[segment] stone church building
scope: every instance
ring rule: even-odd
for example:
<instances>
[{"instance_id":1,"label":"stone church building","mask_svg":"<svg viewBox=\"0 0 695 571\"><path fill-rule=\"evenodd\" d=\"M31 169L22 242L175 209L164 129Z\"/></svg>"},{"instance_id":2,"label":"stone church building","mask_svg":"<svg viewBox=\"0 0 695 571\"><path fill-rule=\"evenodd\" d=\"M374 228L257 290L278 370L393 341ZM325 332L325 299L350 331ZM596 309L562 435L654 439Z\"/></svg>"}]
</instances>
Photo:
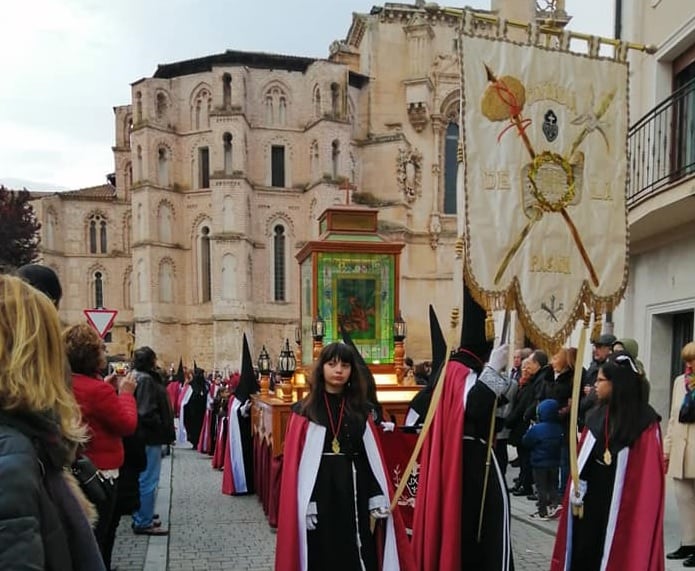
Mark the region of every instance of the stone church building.
<instances>
[{"instance_id":1,"label":"stone church building","mask_svg":"<svg viewBox=\"0 0 695 571\"><path fill-rule=\"evenodd\" d=\"M158 66L153 76L133 82L131 103L115 107L114 171L106 185L53 194L36 201L42 225L43 261L56 269L66 287L60 314L67 324L83 320L84 308L101 307L119 310L108 348L111 354L125 353L132 329L138 345L152 345L165 363L195 359L206 367L237 364L242 331L247 331L256 354L265 343L274 359L285 337L293 339L299 315L299 275L295 255L307 241L318 238L317 217L329 206L349 201L379 208L380 232L387 239L406 243L400 262L400 305L409 327L407 350L415 358L429 358L428 303L434 303L444 321L450 310L456 219L456 163L459 90L456 54L459 17L442 8L418 0L415 4L387 3L373 8L368 14L355 13L344 40L333 42L325 59L233 51ZM529 1L525 13L514 13L524 2L499 0L492 7L526 22L537 6Z\"/></svg>"}]
</instances>

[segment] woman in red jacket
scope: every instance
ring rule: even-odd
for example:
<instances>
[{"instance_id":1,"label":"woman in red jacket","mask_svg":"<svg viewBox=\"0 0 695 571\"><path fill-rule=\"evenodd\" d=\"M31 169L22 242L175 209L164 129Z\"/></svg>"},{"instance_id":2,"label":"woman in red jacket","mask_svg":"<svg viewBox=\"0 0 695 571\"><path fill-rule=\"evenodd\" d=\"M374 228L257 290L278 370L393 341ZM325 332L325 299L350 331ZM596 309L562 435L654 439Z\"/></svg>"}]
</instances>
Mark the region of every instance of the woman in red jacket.
<instances>
[{"instance_id":1,"label":"woman in red jacket","mask_svg":"<svg viewBox=\"0 0 695 571\"><path fill-rule=\"evenodd\" d=\"M84 449L84 454L89 457L105 479L113 486L109 499L102 505L97 505L99 519L94 532L106 567L110 570L111 556L118 520L115 510L119 470L125 458L122 438L133 434L137 426L137 411L134 393L136 385L131 375L119 377L112 375L103 380L98 373L106 367L105 345L93 328L85 324L71 326L64 334L67 355L72 371L73 391L89 433L90 438Z\"/></svg>"}]
</instances>

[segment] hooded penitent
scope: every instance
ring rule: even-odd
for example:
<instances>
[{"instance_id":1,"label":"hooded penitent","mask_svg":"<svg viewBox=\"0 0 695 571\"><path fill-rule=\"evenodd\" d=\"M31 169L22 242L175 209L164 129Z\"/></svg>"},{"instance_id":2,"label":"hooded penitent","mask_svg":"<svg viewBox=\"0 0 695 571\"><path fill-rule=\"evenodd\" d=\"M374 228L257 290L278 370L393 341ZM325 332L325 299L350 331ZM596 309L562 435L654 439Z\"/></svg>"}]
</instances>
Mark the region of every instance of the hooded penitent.
<instances>
[{"instance_id":1,"label":"hooded penitent","mask_svg":"<svg viewBox=\"0 0 695 571\"><path fill-rule=\"evenodd\" d=\"M426 386L412 399L406 420L406 425L418 425L423 423L430 405L432 394L436 381L439 376L446 357L446 342L443 334L436 314L434 308L430 304L429 309L430 337L431 341L432 361L431 369Z\"/></svg>"},{"instance_id":2,"label":"hooded penitent","mask_svg":"<svg viewBox=\"0 0 695 571\"><path fill-rule=\"evenodd\" d=\"M183 407L183 420L187 435L188 441L195 447L197 446L201 431L206 408L207 396L207 385L204 374L204 370L194 366L194 372L189 386L190 390L190 395L186 403Z\"/></svg>"},{"instance_id":3,"label":"hooded penitent","mask_svg":"<svg viewBox=\"0 0 695 571\"><path fill-rule=\"evenodd\" d=\"M452 354L446 366L441 395L421 451L418 488L416 497L412 544L417 568L422 571L508 571L514 568L511 551L509 502L506 487L494 454L494 447L488 447L490 428L496 405L496 398L509 384L498 373L485 365L492 347L485 330L486 312L473 299L465 286L460 348ZM483 504L481 534L477 537ZM485 469L489 452L489 469Z\"/></svg>"},{"instance_id":4,"label":"hooded penitent","mask_svg":"<svg viewBox=\"0 0 695 571\"><path fill-rule=\"evenodd\" d=\"M242 340L241 370L239 383L233 396L229 401L228 430L228 436L225 443L225 455L222 488L224 494L233 495L253 493L253 457L250 406L250 396L258 392L260 387L253 369L253 363L246 336L244 332Z\"/></svg>"}]
</instances>

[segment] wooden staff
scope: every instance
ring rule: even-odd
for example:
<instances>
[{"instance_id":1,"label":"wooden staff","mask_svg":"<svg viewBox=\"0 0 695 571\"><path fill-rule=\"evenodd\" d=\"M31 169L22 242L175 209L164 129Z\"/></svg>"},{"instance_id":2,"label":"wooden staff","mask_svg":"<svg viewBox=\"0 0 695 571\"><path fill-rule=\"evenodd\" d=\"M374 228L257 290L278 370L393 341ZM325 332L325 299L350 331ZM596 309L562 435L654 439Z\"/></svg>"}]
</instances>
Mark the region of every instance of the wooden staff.
<instances>
[{"instance_id":1,"label":"wooden staff","mask_svg":"<svg viewBox=\"0 0 695 571\"><path fill-rule=\"evenodd\" d=\"M487 492L490 468L492 456L492 450L495 433L497 402L498 398L496 395L492 409L487 444L486 453L485 470L483 483L482 494L477 533L477 542L480 543L482 534L482 525L484 517L484 512L485 500ZM502 331L500 339L500 345L503 345L506 341L510 317L510 310L506 308L504 318Z\"/></svg>"},{"instance_id":2,"label":"wooden staff","mask_svg":"<svg viewBox=\"0 0 695 571\"><path fill-rule=\"evenodd\" d=\"M570 472L575 498L580 498L579 485L579 473L577 453L577 430L579 405L582 373L582 367L579 361L584 354L589 323L589 312L584 316L584 320L580 335L577 351L577 362L575 362L575 367L572 391L572 401L570 409L569 442L569 450ZM572 503L572 513L581 519L583 516L583 505Z\"/></svg>"}]
</instances>

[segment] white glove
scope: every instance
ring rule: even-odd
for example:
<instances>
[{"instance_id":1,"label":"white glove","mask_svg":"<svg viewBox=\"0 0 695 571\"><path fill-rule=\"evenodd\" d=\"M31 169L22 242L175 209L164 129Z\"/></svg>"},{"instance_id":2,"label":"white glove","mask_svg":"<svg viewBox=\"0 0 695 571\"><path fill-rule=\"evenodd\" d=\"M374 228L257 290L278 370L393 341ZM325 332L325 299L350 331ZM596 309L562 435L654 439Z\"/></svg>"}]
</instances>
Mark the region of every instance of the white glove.
<instances>
[{"instance_id":1,"label":"white glove","mask_svg":"<svg viewBox=\"0 0 695 571\"><path fill-rule=\"evenodd\" d=\"M252 404L249 398L240 408L240 412L243 417L247 417L249 416L249 412Z\"/></svg>"},{"instance_id":2,"label":"white glove","mask_svg":"<svg viewBox=\"0 0 695 571\"><path fill-rule=\"evenodd\" d=\"M509 353L509 344L503 344L493 350L491 353L488 365L492 368L497 372L502 371L506 367L508 363Z\"/></svg>"},{"instance_id":3,"label":"white glove","mask_svg":"<svg viewBox=\"0 0 695 571\"><path fill-rule=\"evenodd\" d=\"M395 423L391 422L383 421L381 423L382 430L385 432L393 432L395 428Z\"/></svg>"},{"instance_id":4,"label":"white glove","mask_svg":"<svg viewBox=\"0 0 695 571\"><path fill-rule=\"evenodd\" d=\"M587 490L587 481L583 480L579 480L579 485L577 491L575 491L574 486L572 486L569 494L569 500L572 505L581 506L583 505L583 500Z\"/></svg>"},{"instance_id":5,"label":"white glove","mask_svg":"<svg viewBox=\"0 0 695 571\"><path fill-rule=\"evenodd\" d=\"M369 512L372 517L376 519L383 519L389 517L390 513L390 507L386 496L382 495L377 495L369 498L368 505Z\"/></svg>"},{"instance_id":6,"label":"white glove","mask_svg":"<svg viewBox=\"0 0 695 571\"><path fill-rule=\"evenodd\" d=\"M318 522L317 506L316 502L310 502L307 509L306 520L306 527L308 531L313 531L316 529Z\"/></svg>"},{"instance_id":7,"label":"white glove","mask_svg":"<svg viewBox=\"0 0 695 571\"><path fill-rule=\"evenodd\" d=\"M375 519L385 519L389 517L390 513L389 509L385 507L378 507L370 510L370 515Z\"/></svg>"}]
</instances>

